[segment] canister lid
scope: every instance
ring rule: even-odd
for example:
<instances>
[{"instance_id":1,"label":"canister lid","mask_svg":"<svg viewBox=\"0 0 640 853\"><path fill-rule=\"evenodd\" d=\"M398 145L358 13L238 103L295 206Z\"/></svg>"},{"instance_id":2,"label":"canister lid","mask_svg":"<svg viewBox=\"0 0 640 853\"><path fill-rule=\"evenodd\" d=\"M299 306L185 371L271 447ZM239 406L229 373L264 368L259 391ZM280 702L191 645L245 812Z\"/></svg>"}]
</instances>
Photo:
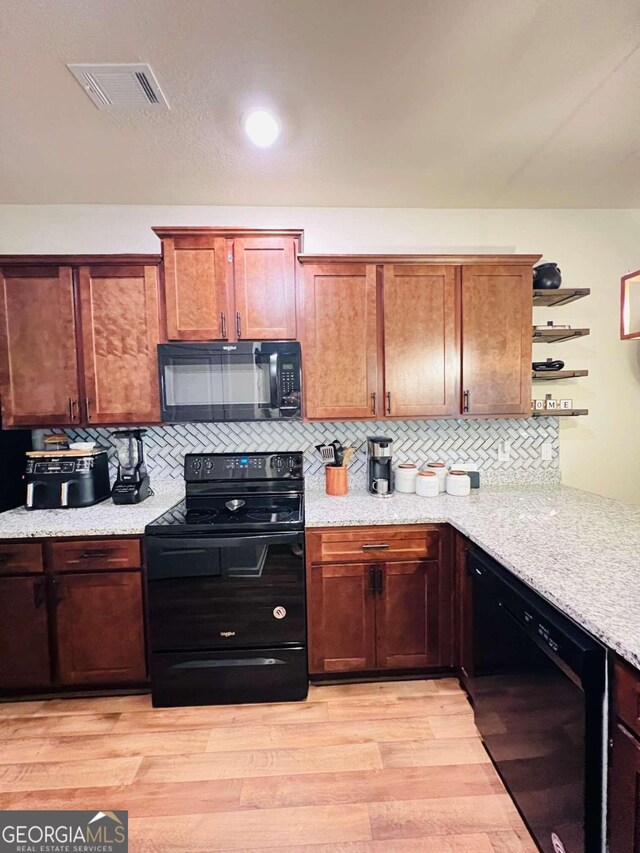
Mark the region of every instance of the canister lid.
<instances>
[{"instance_id":1,"label":"canister lid","mask_svg":"<svg viewBox=\"0 0 640 853\"><path fill-rule=\"evenodd\" d=\"M443 468L445 467L445 463L441 462L429 462L428 461L427 466L433 468Z\"/></svg>"},{"instance_id":2,"label":"canister lid","mask_svg":"<svg viewBox=\"0 0 640 853\"><path fill-rule=\"evenodd\" d=\"M436 472L434 471L420 471L418 475L420 476L435 477L437 476Z\"/></svg>"}]
</instances>

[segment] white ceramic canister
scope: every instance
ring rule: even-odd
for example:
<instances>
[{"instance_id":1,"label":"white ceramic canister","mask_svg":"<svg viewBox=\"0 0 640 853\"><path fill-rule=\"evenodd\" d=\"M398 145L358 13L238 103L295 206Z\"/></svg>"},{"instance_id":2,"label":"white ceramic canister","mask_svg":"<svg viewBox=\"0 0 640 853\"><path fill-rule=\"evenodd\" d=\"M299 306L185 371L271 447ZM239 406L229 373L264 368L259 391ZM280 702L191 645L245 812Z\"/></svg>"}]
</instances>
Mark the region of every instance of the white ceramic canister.
<instances>
[{"instance_id":1,"label":"white ceramic canister","mask_svg":"<svg viewBox=\"0 0 640 853\"><path fill-rule=\"evenodd\" d=\"M404 493L415 493L416 489L416 480L418 472L417 464L412 463L400 463L395 469L395 487L396 491Z\"/></svg>"},{"instance_id":2,"label":"white ceramic canister","mask_svg":"<svg viewBox=\"0 0 640 853\"><path fill-rule=\"evenodd\" d=\"M428 470L419 472L416 479L416 493L421 496L426 497L436 497L440 494L438 477L435 471Z\"/></svg>"},{"instance_id":3,"label":"white ceramic canister","mask_svg":"<svg viewBox=\"0 0 640 853\"><path fill-rule=\"evenodd\" d=\"M427 462L423 469L426 471L430 470L435 472L438 478L439 488L440 493L444 493L446 490L446 480L448 472L445 463L436 461Z\"/></svg>"},{"instance_id":4,"label":"white ceramic canister","mask_svg":"<svg viewBox=\"0 0 640 853\"><path fill-rule=\"evenodd\" d=\"M455 496L466 496L470 494L471 488L471 483L470 478L467 472L458 470L453 470L448 473L446 484L446 490L448 494Z\"/></svg>"}]
</instances>

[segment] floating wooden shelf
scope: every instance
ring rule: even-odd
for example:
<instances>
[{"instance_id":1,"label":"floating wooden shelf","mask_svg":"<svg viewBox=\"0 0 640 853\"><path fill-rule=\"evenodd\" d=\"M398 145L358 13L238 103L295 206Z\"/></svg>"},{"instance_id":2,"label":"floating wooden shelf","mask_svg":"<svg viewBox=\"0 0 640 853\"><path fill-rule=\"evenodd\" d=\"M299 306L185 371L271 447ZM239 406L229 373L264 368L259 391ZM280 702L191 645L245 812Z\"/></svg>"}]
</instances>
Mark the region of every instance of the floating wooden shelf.
<instances>
[{"instance_id":1,"label":"floating wooden shelf","mask_svg":"<svg viewBox=\"0 0 640 853\"><path fill-rule=\"evenodd\" d=\"M533 330L533 343L541 342L550 343L565 341L580 337L586 336L590 334L590 329L586 328L580 328L564 329L550 327Z\"/></svg>"},{"instance_id":2,"label":"floating wooden shelf","mask_svg":"<svg viewBox=\"0 0 640 853\"><path fill-rule=\"evenodd\" d=\"M571 417L589 415L589 409L567 409L561 410L560 409L548 411L546 410L532 411L532 417Z\"/></svg>"},{"instance_id":3,"label":"floating wooden shelf","mask_svg":"<svg viewBox=\"0 0 640 853\"><path fill-rule=\"evenodd\" d=\"M544 380L548 381L574 378L588 376L589 372L588 370L561 370L557 371L532 371L532 379L537 380Z\"/></svg>"},{"instance_id":4,"label":"floating wooden shelf","mask_svg":"<svg viewBox=\"0 0 640 853\"><path fill-rule=\"evenodd\" d=\"M591 292L589 288L561 288L553 290L533 290L533 303L534 307L558 307L584 297L589 296Z\"/></svg>"}]
</instances>

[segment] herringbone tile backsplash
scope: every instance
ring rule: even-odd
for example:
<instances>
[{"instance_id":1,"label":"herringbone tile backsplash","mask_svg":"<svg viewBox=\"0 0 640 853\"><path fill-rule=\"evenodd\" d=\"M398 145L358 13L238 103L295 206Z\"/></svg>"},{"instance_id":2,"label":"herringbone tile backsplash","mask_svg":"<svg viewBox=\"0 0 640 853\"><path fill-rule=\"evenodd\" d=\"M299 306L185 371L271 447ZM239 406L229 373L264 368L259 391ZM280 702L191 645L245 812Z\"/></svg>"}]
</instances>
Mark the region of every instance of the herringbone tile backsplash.
<instances>
[{"instance_id":1,"label":"herringbone tile backsplash","mask_svg":"<svg viewBox=\"0 0 640 853\"><path fill-rule=\"evenodd\" d=\"M394 458L400 461L424 462L430 460L476 462L480 467L482 484L554 483L560 481L558 419L550 417L521 420L452 420L368 422L334 422L306 423L286 421L274 422L190 423L150 427L145 437L146 458L152 479L181 479L184 454L188 452L253 452L302 451L305 455L305 472L307 476L322 473L322 463L314 446L326 440L339 439L343 444L356 446L358 450L351 465L351 471L355 474L364 470L366 455L366 437L377 433L394 438ZM66 430L74 440L94 439L113 450L110 428ZM498 462L498 445L501 440L511 441L510 460ZM550 444L551 460L542 460L542 444ZM34 431L34 446L38 447L46 431Z\"/></svg>"}]
</instances>

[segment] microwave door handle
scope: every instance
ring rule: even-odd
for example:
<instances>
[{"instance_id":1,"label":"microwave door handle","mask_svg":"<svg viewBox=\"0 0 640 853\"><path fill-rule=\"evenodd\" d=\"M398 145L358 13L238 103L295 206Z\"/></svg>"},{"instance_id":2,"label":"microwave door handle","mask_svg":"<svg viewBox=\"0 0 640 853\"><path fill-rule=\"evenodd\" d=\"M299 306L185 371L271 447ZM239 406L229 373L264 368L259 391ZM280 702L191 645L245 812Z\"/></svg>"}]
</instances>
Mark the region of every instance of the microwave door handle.
<instances>
[{"instance_id":1,"label":"microwave door handle","mask_svg":"<svg viewBox=\"0 0 640 853\"><path fill-rule=\"evenodd\" d=\"M271 405L273 409L280 409L281 398L279 385L278 366L278 353L271 353L269 359L269 369L270 389Z\"/></svg>"}]
</instances>

